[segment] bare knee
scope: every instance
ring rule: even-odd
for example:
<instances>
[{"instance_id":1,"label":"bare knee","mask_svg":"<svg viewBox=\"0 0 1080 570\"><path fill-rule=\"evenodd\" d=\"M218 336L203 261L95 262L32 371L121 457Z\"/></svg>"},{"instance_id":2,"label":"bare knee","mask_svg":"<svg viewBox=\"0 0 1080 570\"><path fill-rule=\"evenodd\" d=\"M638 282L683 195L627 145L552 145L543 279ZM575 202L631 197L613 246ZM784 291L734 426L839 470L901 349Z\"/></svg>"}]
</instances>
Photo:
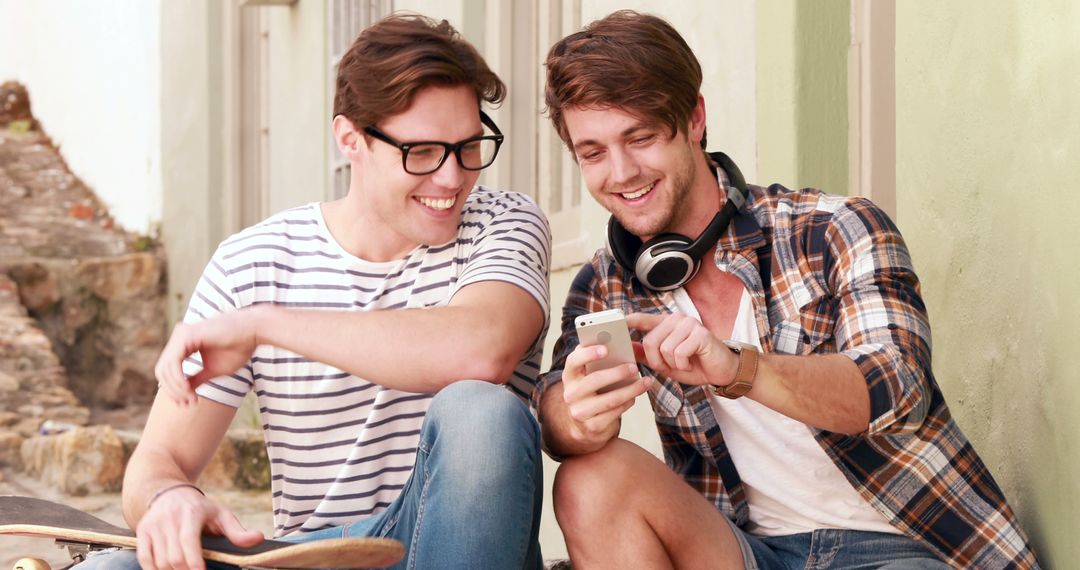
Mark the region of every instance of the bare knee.
<instances>
[{"instance_id":1,"label":"bare knee","mask_svg":"<svg viewBox=\"0 0 1080 570\"><path fill-rule=\"evenodd\" d=\"M633 489L635 465L642 461L658 462L656 458L635 445L617 438L598 451L565 459L556 473L553 489L554 508L557 520L565 533L591 530L595 532L597 527L614 520L612 515L624 512L634 504L626 499Z\"/></svg>"}]
</instances>

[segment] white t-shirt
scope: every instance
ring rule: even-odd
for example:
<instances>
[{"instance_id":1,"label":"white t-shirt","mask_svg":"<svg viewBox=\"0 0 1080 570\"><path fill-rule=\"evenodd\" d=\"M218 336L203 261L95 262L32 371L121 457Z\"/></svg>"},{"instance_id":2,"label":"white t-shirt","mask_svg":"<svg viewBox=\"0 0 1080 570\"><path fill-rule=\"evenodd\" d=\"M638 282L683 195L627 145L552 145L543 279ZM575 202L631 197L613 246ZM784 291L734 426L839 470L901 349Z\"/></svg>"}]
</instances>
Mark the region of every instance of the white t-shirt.
<instances>
[{"instance_id":1,"label":"white t-shirt","mask_svg":"<svg viewBox=\"0 0 1080 570\"><path fill-rule=\"evenodd\" d=\"M885 518L860 496L826 454L814 437L809 426L773 410L747 397L733 400L712 395L710 403L730 454L743 483L749 508L749 532L761 536L779 536L808 532L822 528L832 528L901 534ZM750 295L745 288L730 339L761 348ZM677 309L700 320L700 316L688 294L681 288L673 292Z\"/></svg>"},{"instance_id":2,"label":"white t-shirt","mask_svg":"<svg viewBox=\"0 0 1080 570\"><path fill-rule=\"evenodd\" d=\"M478 186L471 192L464 207L456 240L439 246L419 246L402 259L386 262L367 262L346 252L328 231L318 202L282 212L229 238L218 247L193 294L185 321L193 321L254 304L271 303L284 307L358 311L445 306L459 289L476 282L496 280L515 284L533 296L546 316L549 310L548 267L551 235L546 219L530 198L517 193L492 191ZM309 531L362 519L384 510L400 493L413 469L421 425L432 395L394 390L273 346L260 346L247 366L231 376L218 378L197 388L200 396L234 407L240 406L248 390L257 395L271 469L271 483L276 535ZM507 385L526 402L539 370L544 332L540 333ZM201 368L197 355L184 364L189 375ZM357 346L378 346L380 338L356 338ZM433 334L463 335L468 331L429 331Z\"/></svg>"}]
</instances>

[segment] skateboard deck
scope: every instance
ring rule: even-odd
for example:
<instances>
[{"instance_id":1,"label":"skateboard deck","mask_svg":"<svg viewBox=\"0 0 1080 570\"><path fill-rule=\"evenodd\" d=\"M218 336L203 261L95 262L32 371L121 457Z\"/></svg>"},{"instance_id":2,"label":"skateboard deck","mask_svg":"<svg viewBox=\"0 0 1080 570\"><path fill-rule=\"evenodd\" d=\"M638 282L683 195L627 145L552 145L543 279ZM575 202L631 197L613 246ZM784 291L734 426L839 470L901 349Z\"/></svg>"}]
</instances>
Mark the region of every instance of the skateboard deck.
<instances>
[{"instance_id":1,"label":"skateboard deck","mask_svg":"<svg viewBox=\"0 0 1080 570\"><path fill-rule=\"evenodd\" d=\"M397 562L405 555L402 544L392 539L371 537L331 539L300 543L267 540L255 546L246 548L236 546L221 536L204 536L202 546L204 559L246 567L283 569L336 568L384 568ZM109 547L135 547L136 539L133 532L68 506L34 498L14 496L0 496L0 533L46 537L66 542L76 542Z\"/></svg>"}]
</instances>

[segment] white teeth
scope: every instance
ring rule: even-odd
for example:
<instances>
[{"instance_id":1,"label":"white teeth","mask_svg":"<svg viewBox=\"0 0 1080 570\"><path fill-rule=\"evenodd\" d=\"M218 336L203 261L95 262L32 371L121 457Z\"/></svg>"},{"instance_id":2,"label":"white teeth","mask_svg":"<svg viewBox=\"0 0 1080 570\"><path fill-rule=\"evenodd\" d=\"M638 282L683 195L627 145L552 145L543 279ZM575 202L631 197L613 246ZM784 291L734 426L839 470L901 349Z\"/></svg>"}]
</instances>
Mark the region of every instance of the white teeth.
<instances>
[{"instance_id":1,"label":"white teeth","mask_svg":"<svg viewBox=\"0 0 1080 570\"><path fill-rule=\"evenodd\" d=\"M456 197L452 197L443 199L434 199L426 197L417 197L418 201L424 205L435 210L439 210L440 211L449 209L456 203Z\"/></svg>"},{"instance_id":2,"label":"white teeth","mask_svg":"<svg viewBox=\"0 0 1080 570\"><path fill-rule=\"evenodd\" d=\"M628 200L632 200L640 197L644 195L649 192L653 188L655 183L652 183L636 191L629 193L622 193L621 196Z\"/></svg>"}]
</instances>

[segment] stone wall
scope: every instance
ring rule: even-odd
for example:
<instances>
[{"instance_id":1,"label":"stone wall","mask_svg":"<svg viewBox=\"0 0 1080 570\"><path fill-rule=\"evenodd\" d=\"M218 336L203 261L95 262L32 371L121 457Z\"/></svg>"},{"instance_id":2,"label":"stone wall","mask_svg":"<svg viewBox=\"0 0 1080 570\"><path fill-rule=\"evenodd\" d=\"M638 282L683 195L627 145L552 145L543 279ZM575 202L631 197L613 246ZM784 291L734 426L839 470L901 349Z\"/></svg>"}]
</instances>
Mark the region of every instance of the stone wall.
<instances>
[{"instance_id":1,"label":"stone wall","mask_svg":"<svg viewBox=\"0 0 1080 570\"><path fill-rule=\"evenodd\" d=\"M38 433L43 423L49 420L63 424L85 425L90 413L67 387L65 371L52 350L50 341L20 303L17 284L6 276L0 273L0 465L20 466L20 449L24 441Z\"/></svg>"},{"instance_id":2,"label":"stone wall","mask_svg":"<svg viewBox=\"0 0 1080 570\"><path fill-rule=\"evenodd\" d=\"M84 427L71 427L60 433L32 437L24 440L21 445L22 466L25 473L48 484L52 488L73 496L120 491L126 465L138 442L139 432L116 430L106 424ZM200 487L208 491L269 489L270 480L269 463L262 434L260 430L235 430L227 434L198 480Z\"/></svg>"},{"instance_id":3,"label":"stone wall","mask_svg":"<svg viewBox=\"0 0 1080 570\"><path fill-rule=\"evenodd\" d=\"M128 405L147 405L152 399L157 386L153 378L153 365L165 341L163 312L162 262L155 254L138 252L106 257L89 257L69 259L24 259L0 264L0 271L5 271L19 287L21 302L52 342L52 346L68 374L70 388L82 402L95 407L122 407Z\"/></svg>"},{"instance_id":4,"label":"stone wall","mask_svg":"<svg viewBox=\"0 0 1080 570\"><path fill-rule=\"evenodd\" d=\"M125 466L137 442L146 410L157 391L152 369L165 342L165 264L163 252L150 237L130 234L117 227L98 197L69 170L59 152L32 116L26 90L16 83L0 84L0 467L12 466L70 496L119 491ZM242 430L229 433L199 481L210 489L264 489L269 487L269 465L261 432ZM90 420L115 424L86 426Z\"/></svg>"},{"instance_id":5,"label":"stone wall","mask_svg":"<svg viewBox=\"0 0 1080 570\"><path fill-rule=\"evenodd\" d=\"M152 371L157 356L166 339L164 312L165 256L150 237L133 235L117 227L95 194L69 170L57 148L36 125L25 89L15 83L0 84L0 272L18 285L19 299L47 336L61 364L69 375L69 388L86 405L97 408L144 407L150 402L156 389Z\"/></svg>"}]
</instances>

